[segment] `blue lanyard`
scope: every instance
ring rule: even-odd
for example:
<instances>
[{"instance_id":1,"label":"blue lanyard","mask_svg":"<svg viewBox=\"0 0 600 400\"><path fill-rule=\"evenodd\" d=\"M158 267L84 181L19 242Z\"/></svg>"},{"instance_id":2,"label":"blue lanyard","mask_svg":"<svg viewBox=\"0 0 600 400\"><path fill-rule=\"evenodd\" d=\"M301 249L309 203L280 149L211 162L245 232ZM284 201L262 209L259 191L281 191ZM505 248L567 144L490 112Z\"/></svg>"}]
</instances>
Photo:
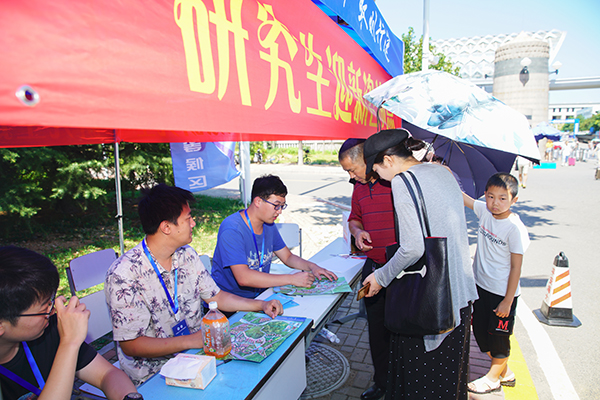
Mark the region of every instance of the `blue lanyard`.
<instances>
[{"instance_id":1,"label":"blue lanyard","mask_svg":"<svg viewBox=\"0 0 600 400\"><path fill-rule=\"evenodd\" d=\"M144 251L155 271L162 286L164 290L173 312L176 319L179 320L177 315L179 308L178 300L177 295L177 283L178 269L175 269L174 274L174 300L171 298L161 274L158 269L157 265L148 248L145 239L142 242Z\"/></svg>"},{"instance_id":2,"label":"blue lanyard","mask_svg":"<svg viewBox=\"0 0 600 400\"><path fill-rule=\"evenodd\" d=\"M34 375L39 386L39 388L36 387L11 371L4 367L5 366L0 365L0 372L8 378L12 380L26 389L33 393L37 396L40 396L41 392L45 386L45 382L29 348L26 342L22 342L23 347L28 361Z\"/></svg>"},{"instance_id":3,"label":"blue lanyard","mask_svg":"<svg viewBox=\"0 0 600 400\"><path fill-rule=\"evenodd\" d=\"M259 270L262 271L263 260L264 250L265 239L264 234L264 227L263 230L262 251L262 253L259 253L257 243L256 236L253 230L250 220L248 216L247 209L244 212L251 231L253 238L256 250L259 260Z\"/></svg>"}]
</instances>

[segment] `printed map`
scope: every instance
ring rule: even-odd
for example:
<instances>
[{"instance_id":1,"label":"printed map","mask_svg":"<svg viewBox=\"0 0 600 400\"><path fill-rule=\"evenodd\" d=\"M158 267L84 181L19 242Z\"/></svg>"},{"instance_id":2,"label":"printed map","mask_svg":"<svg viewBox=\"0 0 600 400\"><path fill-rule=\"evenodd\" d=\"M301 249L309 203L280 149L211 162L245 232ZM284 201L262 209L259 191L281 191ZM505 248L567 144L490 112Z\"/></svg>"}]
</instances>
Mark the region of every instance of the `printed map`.
<instances>
[{"instance_id":1,"label":"printed map","mask_svg":"<svg viewBox=\"0 0 600 400\"><path fill-rule=\"evenodd\" d=\"M230 354L231 358L257 362L261 362L278 348L281 343L297 329L302 325L304 318L285 317L279 316L275 320L261 313L248 312L238 321L232 324L230 328L232 344L232 349Z\"/></svg>"},{"instance_id":2,"label":"printed map","mask_svg":"<svg viewBox=\"0 0 600 400\"><path fill-rule=\"evenodd\" d=\"M339 277L337 281L330 281L327 279L315 280L312 286L308 288L289 285L273 288L274 292L284 293L283 294L295 296L314 295L335 294L339 293L352 292L352 290L343 277Z\"/></svg>"}]
</instances>

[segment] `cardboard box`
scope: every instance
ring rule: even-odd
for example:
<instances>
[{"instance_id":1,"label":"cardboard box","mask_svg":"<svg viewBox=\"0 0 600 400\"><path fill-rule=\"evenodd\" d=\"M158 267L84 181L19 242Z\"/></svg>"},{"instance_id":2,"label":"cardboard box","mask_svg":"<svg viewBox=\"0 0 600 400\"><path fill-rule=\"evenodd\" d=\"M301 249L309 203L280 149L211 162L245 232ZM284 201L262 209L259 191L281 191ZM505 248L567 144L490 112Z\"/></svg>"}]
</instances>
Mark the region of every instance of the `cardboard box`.
<instances>
[{"instance_id":1,"label":"cardboard box","mask_svg":"<svg viewBox=\"0 0 600 400\"><path fill-rule=\"evenodd\" d=\"M216 361L215 357L192 354L185 354L181 353L176 356L176 358L182 358L188 360L199 360L200 362L195 378L191 379L177 379L168 377L164 377L167 385L198 389L202 389L206 388L216 375Z\"/></svg>"}]
</instances>

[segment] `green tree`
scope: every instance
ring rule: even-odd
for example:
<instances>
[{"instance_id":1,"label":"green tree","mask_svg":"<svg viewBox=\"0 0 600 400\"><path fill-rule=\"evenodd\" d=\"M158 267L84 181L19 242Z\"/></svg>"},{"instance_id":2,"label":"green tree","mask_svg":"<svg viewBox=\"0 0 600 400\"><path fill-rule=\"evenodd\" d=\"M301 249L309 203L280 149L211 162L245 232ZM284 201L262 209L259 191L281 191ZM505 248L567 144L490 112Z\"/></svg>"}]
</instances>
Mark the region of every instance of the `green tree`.
<instances>
[{"instance_id":1,"label":"green tree","mask_svg":"<svg viewBox=\"0 0 600 400\"><path fill-rule=\"evenodd\" d=\"M421 36L417 41L413 27L409 27L408 33L402 35L402 39L404 43L404 73L422 71L423 38ZM457 76L459 76L460 69L454 66L450 59L446 57L443 53L437 51L436 47L430 42L429 47L430 53L435 57L439 57L438 63L430 65L430 69L441 70Z\"/></svg>"},{"instance_id":2,"label":"green tree","mask_svg":"<svg viewBox=\"0 0 600 400\"><path fill-rule=\"evenodd\" d=\"M589 118L584 118L581 115L576 118L580 118L580 122L579 131L589 131L598 132L600 129L600 113L597 113ZM568 124L571 132L573 129L573 124Z\"/></svg>"},{"instance_id":3,"label":"green tree","mask_svg":"<svg viewBox=\"0 0 600 400\"><path fill-rule=\"evenodd\" d=\"M114 215L115 188L114 177L114 144L98 145L42 147L6 149L0 149L0 235L4 235L9 230L22 229L33 231L38 229L52 231L52 223L80 225L85 223L85 219L110 218L110 215L97 215L98 211ZM120 148L121 174L123 192L133 192L142 186L152 185L158 182L173 183L173 178L169 148L169 144L153 144L121 143Z\"/></svg>"},{"instance_id":4,"label":"green tree","mask_svg":"<svg viewBox=\"0 0 600 400\"><path fill-rule=\"evenodd\" d=\"M597 133L600 129L600 113L597 113L590 117L585 119L583 115L579 115L575 118L579 120L579 132L586 132L592 130ZM567 123L562 126L561 130L564 132L574 132L574 123Z\"/></svg>"}]
</instances>

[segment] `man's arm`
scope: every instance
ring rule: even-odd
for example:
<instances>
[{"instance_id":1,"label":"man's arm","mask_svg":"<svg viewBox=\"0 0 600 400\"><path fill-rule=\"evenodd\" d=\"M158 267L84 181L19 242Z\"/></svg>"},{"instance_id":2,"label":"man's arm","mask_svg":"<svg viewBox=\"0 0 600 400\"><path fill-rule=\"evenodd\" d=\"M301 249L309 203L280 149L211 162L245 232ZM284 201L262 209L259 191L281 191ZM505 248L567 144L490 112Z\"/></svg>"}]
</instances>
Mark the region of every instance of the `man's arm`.
<instances>
[{"instance_id":1,"label":"man's arm","mask_svg":"<svg viewBox=\"0 0 600 400\"><path fill-rule=\"evenodd\" d=\"M60 337L60 343L55 356L50 373L46 381L44 388L39 397L39 400L70 399L72 392L77 360L79 349L86 336L90 312L83 303L79 303L79 299L75 296L70 299L69 304L65 306L65 297L59 296L56 300L55 304L58 323L58 329Z\"/></svg>"},{"instance_id":2,"label":"man's arm","mask_svg":"<svg viewBox=\"0 0 600 400\"><path fill-rule=\"evenodd\" d=\"M373 246L366 243L372 243L370 235L366 230L365 232L362 222L355 220L349 220L349 228L350 232L356 240L356 245L360 251L368 251L373 249Z\"/></svg>"},{"instance_id":3,"label":"man's arm","mask_svg":"<svg viewBox=\"0 0 600 400\"><path fill-rule=\"evenodd\" d=\"M305 271L310 271L312 275L318 278L324 277L330 280L337 280L337 276L332 272L328 270L318 266L318 265L293 254L286 246L280 250L274 252L282 262L289 267L292 268Z\"/></svg>"},{"instance_id":4,"label":"man's arm","mask_svg":"<svg viewBox=\"0 0 600 400\"><path fill-rule=\"evenodd\" d=\"M203 338L200 330L189 335L185 335L167 338L157 338L142 336L132 340L122 341L119 342L121 348L126 355L133 357L154 358L168 355L194 348L201 348L203 345ZM204 300L208 303L215 300L219 305L219 309L226 311L262 311L273 318L283 313L283 308L280 302L276 300L266 301L251 299L247 299L221 290L214 296Z\"/></svg>"},{"instance_id":5,"label":"man's arm","mask_svg":"<svg viewBox=\"0 0 600 400\"><path fill-rule=\"evenodd\" d=\"M475 200L468 195L463 192L463 197L464 205L469 208L473 210L474 206L474 202Z\"/></svg>"},{"instance_id":6,"label":"man's arm","mask_svg":"<svg viewBox=\"0 0 600 400\"><path fill-rule=\"evenodd\" d=\"M109 400L122 400L128 394L137 391L135 386L126 374L121 370L113 366L105 359L101 355L97 354L95 358L84 368L77 372L77 377L88 383L101 389Z\"/></svg>"},{"instance_id":7,"label":"man's arm","mask_svg":"<svg viewBox=\"0 0 600 400\"><path fill-rule=\"evenodd\" d=\"M168 355L194 348L201 348L203 345L203 340L201 330L192 334L168 338L156 338L143 336L130 340L118 341L121 348L126 355L131 357L154 358Z\"/></svg>"},{"instance_id":8,"label":"man's arm","mask_svg":"<svg viewBox=\"0 0 600 400\"><path fill-rule=\"evenodd\" d=\"M258 271L251 269L245 264L237 264L230 267L235 278L239 285L242 286L260 288L267 288L286 285L292 285L306 287L311 286L314 280L314 276L308 272L304 272L292 274L272 274Z\"/></svg>"},{"instance_id":9,"label":"man's arm","mask_svg":"<svg viewBox=\"0 0 600 400\"><path fill-rule=\"evenodd\" d=\"M506 293L505 297L494 311L498 317L505 318L509 316L512 304L518 285L521 274L523 255L521 254L511 253L511 266L508 281Z\"/></svg>"}]
</instances>

